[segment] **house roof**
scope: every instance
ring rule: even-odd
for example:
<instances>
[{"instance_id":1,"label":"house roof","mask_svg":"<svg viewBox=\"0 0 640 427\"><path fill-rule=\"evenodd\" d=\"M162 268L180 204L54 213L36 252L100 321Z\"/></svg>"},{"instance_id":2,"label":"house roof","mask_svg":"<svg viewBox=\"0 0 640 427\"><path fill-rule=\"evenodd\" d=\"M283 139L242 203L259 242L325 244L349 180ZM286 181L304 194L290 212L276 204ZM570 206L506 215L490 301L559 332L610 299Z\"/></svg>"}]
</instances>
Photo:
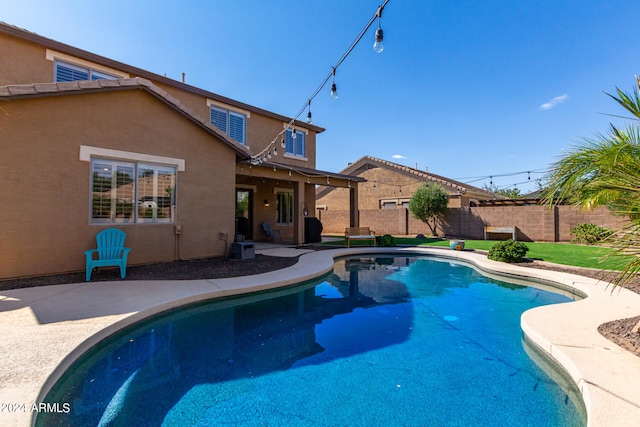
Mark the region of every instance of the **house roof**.
<instances>
[{"instance_id":1,"label":"house roof","mask_svg":"<svg viewBox=\"0 0 640 427\"><path fill-rule=\"evenodd\" d=\"M242 160L250 158L248 149L217 129L206 120L195 113L177 99L164 90L154 85L151 81L141 78L132 78L128 79L80 81L58 83L38 83L26 85L16 85L0 86L0 100L24 99L79 94L96 93L123 90L143 90L152 95L208 132L235 151L238 159Z\"/></svg>"},{"instance_id":2,"label":"house roof","mask_svg":"<svg viewBox=\"0 0 640 427\"><path fill-rule=\"evenodd\" d=\"M366 179L358 176L341 173L330 172L316 169L312 169L293 165L266 161L259 166L267 168L275 168L280 170L297 172L299 174L311 178L330 178L339 179L356 182L365 182Z\"/></svg>"},{"instance_id":3,"label":"house roof","mask_svg":"<svg viewBox=\"0 0 640 427\"><path fill-rule=\"evenodd\" d=\"M459 192L463 194L472 193L475 195L483 195L489 198L499 197L488 191L454 180L438 175L385 160L370 156L365 155L341 171L342 174L357 175L368 169L381 168L389 169L418 180L435 182L455 192ZM322 197L334 189L327 187L318 189L317 198Z\"/></svg>"},{"instance_id":4,"label":"house roof","mask_svg":"<svg viewBox=\"0 0 640 427\"><path fill-rule=\"evenodd\" d=\"M206 90L177 81L158 74L125 64L66 44L50 39L29 31L7 23L0 21L0 33L7 34L25 40L33 42L54 50L85 60L125 72L131 75L166 84L188 92L194 93L224 104L253 112L285 122L289 122L292 118L288 117L237 101ZM319 126L296 120L295 126L312 130L318 133L324 132L325 129Z\"/></svg>"}]
</instances>

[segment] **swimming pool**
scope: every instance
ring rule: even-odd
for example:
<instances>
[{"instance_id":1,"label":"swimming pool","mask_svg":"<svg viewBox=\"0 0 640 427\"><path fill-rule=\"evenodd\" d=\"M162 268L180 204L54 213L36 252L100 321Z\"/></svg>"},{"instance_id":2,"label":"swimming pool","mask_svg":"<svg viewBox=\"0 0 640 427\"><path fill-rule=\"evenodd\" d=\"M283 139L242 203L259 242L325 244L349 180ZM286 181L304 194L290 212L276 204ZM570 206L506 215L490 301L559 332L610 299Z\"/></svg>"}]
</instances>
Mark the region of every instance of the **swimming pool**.
<instances>
[{"instance_id":1,"label":"swimming pool","mask_svg":"<svg viewBox=\"0 0 640 427\"><path fill-rule=\"evenodd\" d=\"M536 306L571 301L567 296L489 278L466 265L431 257L386 257L378 255L339 260L330 276L289 289L202 304L165 314L114 336L74 364L48 394L46 401L71 403L70 414L39 414L37 425L491 425L584 425L580 400L576 402L525 354L519 322L521 312Z\"/></svg>"}]
</instances>

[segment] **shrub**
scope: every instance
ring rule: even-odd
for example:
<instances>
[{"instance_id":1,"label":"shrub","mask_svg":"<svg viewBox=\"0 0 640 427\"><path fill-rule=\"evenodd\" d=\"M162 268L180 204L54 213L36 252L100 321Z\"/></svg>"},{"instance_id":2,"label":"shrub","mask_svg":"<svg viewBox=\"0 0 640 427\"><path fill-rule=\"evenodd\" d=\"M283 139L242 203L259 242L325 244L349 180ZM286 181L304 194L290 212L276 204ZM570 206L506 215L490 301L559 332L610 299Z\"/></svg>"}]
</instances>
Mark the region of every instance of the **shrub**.
<instances>
[{"instance_id":1,"label":"shrub","mask_svg":"<svg viewBox=\"0 0 640 427\"><path fill-rule=\"evenodd\" d=\"M386 235L378 236L376 237L377 243L378 246L385 247L391 247L396 246L395 238L388 234L384 234Z\"/></svg>"},{"instance_id":2,"label":"shrub","mask_svg":"<svg viewBox=\"0 0 640 427\"><path fill-rule=\"evenodd\" d=\"M511 239L504 241L502 241L492 246L488 254L488 258L492 260L513 263L522 262L524 257L529 249L524 243L515 241Z\"/></svg>"},{"instance_id":3,"label":"shrub","mask_svg":"<svg viewBox=\"0 0 640 427\"><path fill-rule=\"evenodd\" d=\"M595 244L604 241L613 234L613 230L602 227L592 223L582 223L570 229L570 234L573 236L572 243L590 244Z\"/></svg>"}]
</instances>

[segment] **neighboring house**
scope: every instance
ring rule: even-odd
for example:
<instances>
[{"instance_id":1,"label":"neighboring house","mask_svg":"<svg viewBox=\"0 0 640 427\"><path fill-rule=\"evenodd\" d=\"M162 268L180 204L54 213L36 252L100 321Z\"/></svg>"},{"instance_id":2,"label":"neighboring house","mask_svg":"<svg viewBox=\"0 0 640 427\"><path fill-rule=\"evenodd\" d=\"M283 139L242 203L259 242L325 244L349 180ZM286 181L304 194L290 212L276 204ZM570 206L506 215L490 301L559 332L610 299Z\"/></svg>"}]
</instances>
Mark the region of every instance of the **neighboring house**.
<instances>
[{"instance_id":1,"label":"neighboring house","mask_svg":"<svg viewBox=\"0 0 640 427\"><path fill-rule=\"evenodd\" d=\"M2 206L0 217L0 279L83 270L85 250L95 247L95 234L106 227L118 227L127 233L126 245L132 248L129 264L136 264L225 255L235 238L264 239L260 225L264 220L280 231L284 240L303 244L305 215L315 213L315 185L330 182L334 186L347 188L361 178L316 170L316 135L325 129L312 124L294 121L295 137L287 127L292 119L60 43L4 23L0 23L0 137L3 149L0 164ZM275 137L285 130L282 143L258 164L255 156L272 145Z\"/></svg>"},{"instance_id":2,"label":"neighboring house","mask_svg":"<svg viewBox=\"0 0 640 427\"><path fill-rule=\"evenodd\" d=\"M392 209L407 208L413 193L420 187L429 183L438 183L450 196L449 207L453 208L473 205L485 200L490 200L503 197L479 188L437 175L428 172L369 156L364 156L344 169L341 173L360 177L366 180L358 185L358 201L357 206L359 210ZM347 189L322 186L316 191L316 205L318 209L335 210L348 210L350 197Z\"/></svg>"}]
</instances>

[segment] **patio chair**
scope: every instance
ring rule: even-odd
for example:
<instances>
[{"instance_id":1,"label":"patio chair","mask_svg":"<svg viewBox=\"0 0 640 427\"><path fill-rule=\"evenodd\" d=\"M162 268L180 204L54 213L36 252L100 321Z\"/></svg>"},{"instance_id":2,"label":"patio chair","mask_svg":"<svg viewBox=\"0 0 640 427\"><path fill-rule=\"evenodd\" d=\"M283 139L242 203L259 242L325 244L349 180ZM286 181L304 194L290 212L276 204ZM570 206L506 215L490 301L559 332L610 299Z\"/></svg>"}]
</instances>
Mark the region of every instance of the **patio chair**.
<instances>
[{"instance_id":1,"label":"patio chair","mask_svg":"<svg viewBox=\"0 0 640 427\"><path fill-rule=\"evenodd\" d=\"M266 235L265 241L269 240L270 239L273 243L274 241L274 237L278 237L280 241L281 242L282 242L280 230L272 230L269 222L265 221L261 224L261 226Z\"/></svg>"},{"instance_id":2,"label":"patio chair","mask_svg":"<svg viewBox=\"0 0 640 427\"><path fill-rule=\"evenodd\" d=\"M124 247L126 233L114 228L110 228L102 231L96 235L97 249L94 249L85 251L86 261L86 281L90 281L93 269L97 267L110 266L116 266L120 268L120 276L124 279L126 275L126 267L128 255L131 249ZM94 260L94 253L97 253L98 258Z\"/></svg>"}]
</instances>

